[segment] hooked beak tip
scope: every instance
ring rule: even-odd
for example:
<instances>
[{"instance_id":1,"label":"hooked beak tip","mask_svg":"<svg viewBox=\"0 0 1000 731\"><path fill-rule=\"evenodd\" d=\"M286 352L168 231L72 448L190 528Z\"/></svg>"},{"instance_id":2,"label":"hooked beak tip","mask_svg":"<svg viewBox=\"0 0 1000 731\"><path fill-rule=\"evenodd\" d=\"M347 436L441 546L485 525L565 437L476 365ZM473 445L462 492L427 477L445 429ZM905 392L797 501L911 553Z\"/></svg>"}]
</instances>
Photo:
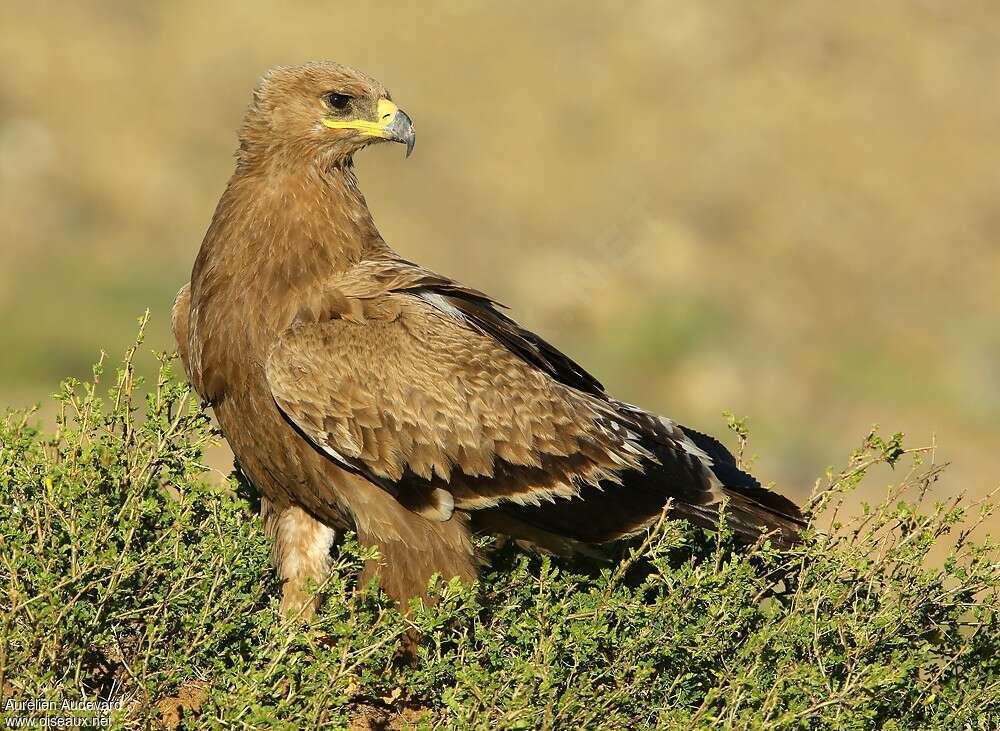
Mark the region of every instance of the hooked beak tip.
<instances>
[{"instance_id":1,"label":"hooked beak tip","mask_svg":"<svg viewBox=\"0 0 1000 731\"><path fill-rule=\"evenodd\" d=\"M402 143L406 145L406 157L409 158L415 145L415 132L410 117L402 110L397 110L390 124L386 129L388 139Z\"/></svg>"}]
</instances>

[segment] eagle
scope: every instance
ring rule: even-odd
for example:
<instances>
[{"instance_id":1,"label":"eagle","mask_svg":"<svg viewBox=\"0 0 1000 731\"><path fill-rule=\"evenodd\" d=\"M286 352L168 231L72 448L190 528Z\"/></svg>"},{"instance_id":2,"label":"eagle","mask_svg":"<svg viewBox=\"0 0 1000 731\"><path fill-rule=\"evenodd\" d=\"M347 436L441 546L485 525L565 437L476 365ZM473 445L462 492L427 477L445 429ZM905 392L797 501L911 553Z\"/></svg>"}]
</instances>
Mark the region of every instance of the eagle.
<instances>
[{"instance_id":1,"label":"eagle","mask_svg":"<svg viewBox=\"0 0 1000 731\"><path fill-rule=\"evenodd\" d=\"M473 581L481 564L471 537L477 533L500 535L545 552L568 554L646 531L666 510L699 526L717 529L724 504L726 523L740 541L753 542L766 533L779 547L795 543L806 521L794 502L761 486L718 440L615 398L588 372L544 339L517 324L489 295L404 259L380 236L354 174L353 155L370 144L389 141L414 149L414 125L382 84L357 70L329 61L268 70L256 87L241 126L235 171L219 201L195 261L190 281L177 294L171 322L181 360L196 391L211 406L240 470L260 493L264 527L273 539L273 563L283 583L281 609L309 616L316 607L307 583L325 580L337 531L353 529L362 545L377 547L377 557L364 564L361 582L377 577L385 593L399 602L426 595L432 576Z\"/></svg>"}]
</instances>

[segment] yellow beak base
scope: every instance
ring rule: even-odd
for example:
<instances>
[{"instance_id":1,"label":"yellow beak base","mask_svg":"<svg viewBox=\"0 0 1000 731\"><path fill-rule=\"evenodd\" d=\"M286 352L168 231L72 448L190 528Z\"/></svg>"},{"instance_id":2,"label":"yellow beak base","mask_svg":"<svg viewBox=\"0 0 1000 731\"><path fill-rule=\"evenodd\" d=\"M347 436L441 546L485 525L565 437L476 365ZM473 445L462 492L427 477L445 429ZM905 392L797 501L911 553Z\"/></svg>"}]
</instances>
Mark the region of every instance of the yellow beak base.
<instances>
[{"instance_id":1,"label":"yellow beak base","mask_svg":"<svg viewBox=\"0 0 1000 731\"><path fill-rule=\"evenodd\" d=\"M350 129L362 132L367 135L382 138L388 138L388 128L396 114L400 111L394 103L387 99L380 99L377 106L376 114L378 121L374 122L366 120L336 120L325 118L321 122L327 127L333 129Z\"/></svg>"},{"instance_id":2,"label":"yellow beak base","mask_svg":"<svg viewBox=\"0 0 1000 731\"><path fill-rule=\"evenodd\" d=\"M358 120L337 120L326 118L322 120L323 125L331 129L349 129L362 133L363 135L402 143L407 145L407 158L411 154L415 141L415 135L411 121L408 115L397 107L392 101L383 98L377 103L376 116L378 121Z\"/></svg>"}]
</instances>

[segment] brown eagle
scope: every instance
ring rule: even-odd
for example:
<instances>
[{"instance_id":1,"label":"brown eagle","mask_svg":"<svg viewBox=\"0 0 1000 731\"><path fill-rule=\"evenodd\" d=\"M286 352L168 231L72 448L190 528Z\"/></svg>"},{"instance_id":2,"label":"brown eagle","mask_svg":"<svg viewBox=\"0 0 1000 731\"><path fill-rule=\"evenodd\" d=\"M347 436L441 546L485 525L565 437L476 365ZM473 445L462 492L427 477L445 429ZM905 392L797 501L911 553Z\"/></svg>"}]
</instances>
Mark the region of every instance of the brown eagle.
<instances>
[{"instance_id":1,"label":"brown eagle","mask_svg":"<svg viewBox=\"0 0 1000 731\"><path fill-rule=\"evenodd\" d=\"M612 398L594 377L542 338L519 326L487 295L401 258L379 235L352 169L354 153L377 141L395 141L413 149L415 136L410 117L393 103L385 87L362 73L332 62L271 69L258 84L240 130L236 169L217 207L186 285L180 290L173 308L173 329L184 365L196 390L212 407L242 471L261 493L265 524L274 538L274 563L284 581L283 608L311 610L304 582L324 580L336 529L353 528L363 544L378 547L380 558L366 566L362 580L378 575L385 591L399 601L423 594L433 573L473 580L478 568L470 535L477 530L502 535L559 554L629 536L648 528L672 499L672 514L714 528L725 500L729 525L741 540L752 541L768 530L780 545L794 542L805 521L793 502L760 486L716 439Z\"/></svg>"}]
</instances>

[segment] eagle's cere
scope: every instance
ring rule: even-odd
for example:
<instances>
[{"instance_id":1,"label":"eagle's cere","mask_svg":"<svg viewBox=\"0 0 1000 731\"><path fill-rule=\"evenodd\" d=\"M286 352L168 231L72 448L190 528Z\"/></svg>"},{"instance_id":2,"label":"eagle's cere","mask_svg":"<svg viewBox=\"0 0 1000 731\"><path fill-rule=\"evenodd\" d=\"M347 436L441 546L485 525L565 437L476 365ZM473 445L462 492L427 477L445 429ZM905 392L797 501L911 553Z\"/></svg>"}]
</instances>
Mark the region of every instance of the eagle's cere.
<instances>
[{"instance_id":1,"label":"eagle's cere","mask_svg":"<svg viewBox=\"0 0 1000 731\"><path fill-rule=\"evenodd\" d=\"M400 601L423 592L432 573L474 579L478 563L469 537L475 530L502 533L543 550L565 552L644 531L672 498L674 514L711 528L725 499L732 530L747 542L770 530L778 542L792 542L804 523L798 507L739 470L731 454L715 439L614 399L579 365L505 315L487 295L402 259L379 235L352 170L354 153L375 141L397 141L412 149L415 137L411 119L392 102L384 86L357 71L331 62L269 71L255 91L241 129L237 164L197 256L190 283L178 293L172 321L180 352L195 388L212 406L243 472L261 492L266 527L274 536L274 559L284 583L284 607L291 609L304 603L306 579L323 580L336 528L353 527L364 544L378 546L381 560L366 567L366 577L377 573L385 590Z\"/></svg>"}]
</instances>

